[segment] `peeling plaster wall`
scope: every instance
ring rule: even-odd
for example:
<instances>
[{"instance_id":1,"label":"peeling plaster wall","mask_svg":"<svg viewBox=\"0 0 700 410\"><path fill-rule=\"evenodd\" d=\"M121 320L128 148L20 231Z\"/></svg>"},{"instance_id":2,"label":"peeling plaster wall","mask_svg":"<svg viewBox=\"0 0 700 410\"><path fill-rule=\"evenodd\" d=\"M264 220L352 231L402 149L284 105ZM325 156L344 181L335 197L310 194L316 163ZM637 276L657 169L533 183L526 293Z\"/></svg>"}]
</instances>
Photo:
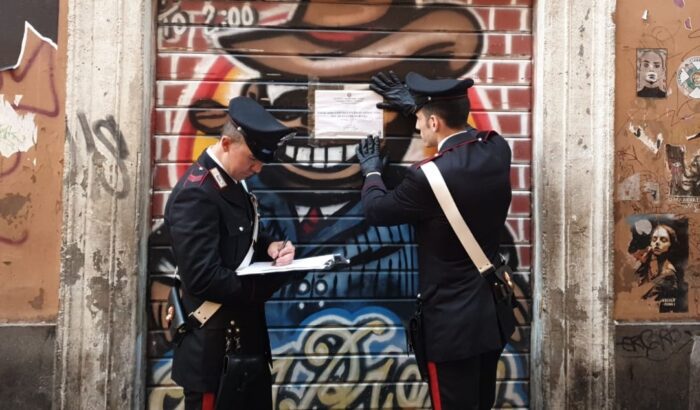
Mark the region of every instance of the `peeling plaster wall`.
<instances>
[{"instance_id":1,"label":"peeling plaster wall","mask_svg":"<svg viewBox=\"0 0 700 410\"><path fill-rule=\"evenodd\" d=\"M694 338L700 330L699 326L689 326L687 321L700 319L700 147L700 3L681 0L618 0L616 53L615 162L615 306L616 400L618 408L655 409L689 409L688 393L692 386L689 374L700 365L689 360Z\"/></svg>"},{"instance_id":2,"label":"peeling plaster wall","mask_svg":"<svg viewBox=\"0 0 700 410\"><path fill-rule=\"evenodd\" d=\"M616 224L615 275L616 297L615 320L674 320L700 317L700 243L698 233L700 226L700 76L700 4L669 1L623 1L618 3L617 73L616 90L616 184L615 207ZM658 85L654 97L639 97L639 83ZM687 81L679 83L678 77L692 76L697 73L697 84L690 88ZM643 68L647 61L660 66L658 71ZM665 252L663 237L668 237L671 242ZM658 228L669 232L656 232Z\"/></svg>"},{"instance_id":3,"label":"peeling plaster wall","mask_svg":"<svg viewBox=\"0 0 700 410\"><path fill-rule=\"evenodd\" d=\"M0 408L50 408L53 384L62 220L62 185L65 121L66 1L28 0L20 2L2 2L0 8L0 359Z\"/></svg>"},{"instance_id":4,"label":"peeling plaster wall","mask_svg":"<svg viewBox=\"0 0 700 410\"><path fill-rule=\"evenodd\" d=\"M60 4L39 0L2 5L0 52L3 56L4 69L0 70L0 322L54 322L57 314L62 210L61 200L63 157L65 134L64 103L65 95L65 36L62 32L57 40Z\"/></svg>"}]
</instances>

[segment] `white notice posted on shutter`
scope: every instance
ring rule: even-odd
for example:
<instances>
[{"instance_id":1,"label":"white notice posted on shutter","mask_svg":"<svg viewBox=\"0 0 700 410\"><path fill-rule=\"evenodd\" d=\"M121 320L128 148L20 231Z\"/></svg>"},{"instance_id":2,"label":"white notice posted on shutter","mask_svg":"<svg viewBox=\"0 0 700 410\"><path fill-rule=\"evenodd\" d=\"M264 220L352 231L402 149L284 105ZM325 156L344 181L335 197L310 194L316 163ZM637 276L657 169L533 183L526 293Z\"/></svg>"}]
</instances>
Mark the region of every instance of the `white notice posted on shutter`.
<instances>
[{"instance_id":1,"label":"white notice posted on shutter","mask_svg":"<svg viewBox=\"0 0 700 410\"><path fill-rule=\"evenodd\" d=\"M383 136L383 110L377 108L376 104L382 101L382 97L374 92L367 90L315 90L315 111L314 115L315 129L314 136L319 139L342 138L363 138L370 134Z\"/></svg>"}]
</instances>

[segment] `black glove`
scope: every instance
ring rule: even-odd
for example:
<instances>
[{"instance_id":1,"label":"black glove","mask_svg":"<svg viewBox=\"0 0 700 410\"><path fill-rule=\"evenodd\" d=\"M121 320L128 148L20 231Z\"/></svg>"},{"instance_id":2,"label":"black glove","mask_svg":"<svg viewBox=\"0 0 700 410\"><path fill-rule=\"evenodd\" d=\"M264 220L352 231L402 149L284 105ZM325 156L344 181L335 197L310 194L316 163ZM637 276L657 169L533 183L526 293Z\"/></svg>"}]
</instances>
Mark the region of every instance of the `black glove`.
<instances>
[{"instance_id":1,"label":"black glove","mask_svg":"<svg viewBox=\"0 0 700 410\"><path fill-rule=\"evenodd\" d=\"M380 156L380 142L378 136L369 135L366 139L361 141L356 148L356 154L359 161L362 173L363 176L367 176L368 173L373 172L381 172L384 166L384 162Z\"/></svg>"},{"instance_id":2,"label":"black glove","mask_svg":"<svg viewBox=\"0 0 700 410\"><path fill-rule=\"evenodd\" d=\"M409 116L415 113L416 109L416 104L407 87L404 85L393 71L389 71L388 78L384 73L380 72L371 78L370 89L379 94L386 100L377 104L377 108L401 112L404 116Z\"/></svg>"}]
</instances>

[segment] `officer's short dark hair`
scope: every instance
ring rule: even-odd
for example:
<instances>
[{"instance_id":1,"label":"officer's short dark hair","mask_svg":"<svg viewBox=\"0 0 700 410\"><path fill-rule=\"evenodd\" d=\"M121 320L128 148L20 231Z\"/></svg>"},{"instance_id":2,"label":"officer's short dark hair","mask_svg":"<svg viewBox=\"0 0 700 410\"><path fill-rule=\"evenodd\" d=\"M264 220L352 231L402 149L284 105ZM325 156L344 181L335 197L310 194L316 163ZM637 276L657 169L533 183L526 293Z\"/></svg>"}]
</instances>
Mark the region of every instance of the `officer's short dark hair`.
<instances>
[{"instance_id":1,"label":"officer's short dark hair","mask_svg":"<svg viewBox=\"0 0 700 410\"><path fill-rule=\"evenodd\" d=\"M467 98L462 99L434 100L424 105L422 108L426 117L431 115L435 115L441 118L449 128L463 128L467 123L469 112L469 104Z\"/></svg>"},{"instance_id":2,"label":"officer's short dark hair","mask_svg":"<svg viewBox=\"0 0 700 410\"><path fill-rule=\"evenodd\" d=\"M295 131L282 123L255 100L244 96L233 97L229 102L228 116L248 147L255 158L265 163L274 162L276 150L295 135Z\"/></svg>"},{"instance_id":3,"label":"officer's short dark hair","mask_svg":"<svg viewBox=\"0 0 700 410\"><path fill-rule=\"evenodd\" d=\"M237 127L233 122L227 114L226 119L221 131L221 136L225 135L231 138L235 142L239 142L243 140L243 135L238 131Z\"/></svg>"}]
</instances>

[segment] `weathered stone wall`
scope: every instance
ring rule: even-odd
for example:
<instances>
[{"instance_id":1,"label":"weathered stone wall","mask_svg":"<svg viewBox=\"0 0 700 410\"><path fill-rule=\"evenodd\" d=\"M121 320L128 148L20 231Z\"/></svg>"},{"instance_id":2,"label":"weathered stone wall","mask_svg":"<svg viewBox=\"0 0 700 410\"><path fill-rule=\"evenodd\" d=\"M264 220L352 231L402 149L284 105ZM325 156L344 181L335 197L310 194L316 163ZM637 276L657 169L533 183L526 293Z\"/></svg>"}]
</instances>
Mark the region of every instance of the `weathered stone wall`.
<instances>
[{"instance_id":1,"label":"weathered stone wall","mask_svg":"<svg viewBox=\"0 0 700 410\"><path fill-rule=\"evenodd\" d=\"M612 191L614 72L615 0L572 1L568 0L540 0L536 2L535 29L535 77L533 178L534 190L535 250L533 283L532 366L531 380L532 409L599 409L612 407L614 394L611 321L612 271Z\"/></svg>"},{"instance_id":2,"label":"weathered stone wall","mask_svg":"<svg viewBox=\"0 0 700 410\"><path fill-rule=\"evenodd\" d=\"M148 140L151 112L153 57L152 50L155 1L120 0L98 3L68 0L68 30L66 98L66 130L63 225L59 314L57 324L56 376L53 404L57 409L143 408L143 366L145 343L145 242L147 237L148 199L150 145Z\"/></svg>"}]
</instances>

